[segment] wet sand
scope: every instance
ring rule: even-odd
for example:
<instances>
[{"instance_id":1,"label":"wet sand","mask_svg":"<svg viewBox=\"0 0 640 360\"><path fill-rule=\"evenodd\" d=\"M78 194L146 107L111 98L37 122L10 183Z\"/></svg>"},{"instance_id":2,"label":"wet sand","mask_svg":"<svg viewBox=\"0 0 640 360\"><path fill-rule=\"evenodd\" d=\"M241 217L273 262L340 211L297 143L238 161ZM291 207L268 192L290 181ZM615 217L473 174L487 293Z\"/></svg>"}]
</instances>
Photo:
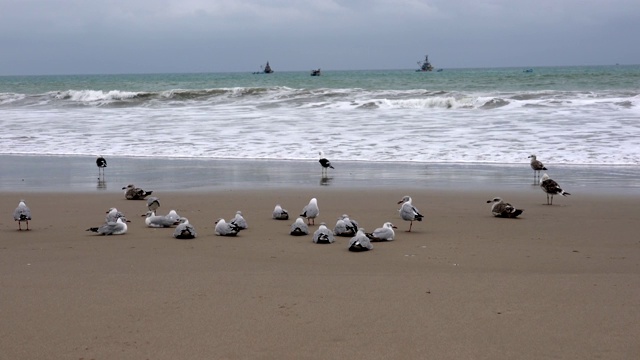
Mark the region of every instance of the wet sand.
<instances>
[{"instance_id":1,"label":"wet sand","mask_svg":"<svg viewBox=\"0 0 640 360\"><path fill-rule=\"evenodd\" d=\"M548 206L543 191L529 184L531 171L523 171L520 186L513 181L446 180L390 184L369 180L368 185L342 185L338 171L328 187L312 181L274 186L235 186L232 181L206 190L194 185L179 191L160 185L154 192L161 200L160 214L174 209L194 223L199 235L195 240L173 240L172 229L151 229L144 226L145 201L126 201L119 189L120 181L108 182L107 189L56 187L31 191L4 184L0 193L0 313L0 358L7 359L461 359L631 359L640 356L640 241L638 237L638 195L624 187L615 191L593 192L566 186L572 197L555 197L553 206ZM274 205L279 202L295 216L315 196L321 209L316 224L324 221L332 228L338 216L347 213L369 231L390 220L399 227L394 242L374 243L374 250L362 254L347 252L348 237L329 245L314 245L310 237L288 236L289 222L270 219ZM101 224L108 208L117 207L132 220L126 235L103 237L84 230ZM230 218L241 209L250 226L236 238L214 236L214 220L220 217ZM499 195L525 211L519 219L494 219L485 200ZM397 201L407 193L426 218L407 233L409 224L399 219ZM19 232L10 215L22 197L34 213L30 231ZM577 184L566 176L564 183Z\"/></svg>"}]
</instances>

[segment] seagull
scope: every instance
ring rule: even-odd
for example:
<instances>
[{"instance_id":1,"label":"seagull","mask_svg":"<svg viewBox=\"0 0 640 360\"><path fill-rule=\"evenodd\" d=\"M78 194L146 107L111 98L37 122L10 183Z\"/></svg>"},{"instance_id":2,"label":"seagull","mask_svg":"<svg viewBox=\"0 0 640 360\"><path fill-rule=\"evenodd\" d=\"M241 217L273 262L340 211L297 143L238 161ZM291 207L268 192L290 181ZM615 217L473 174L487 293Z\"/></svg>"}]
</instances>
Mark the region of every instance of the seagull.
<instances>
[{"instance_id":1,"label":"seagull","mask_svg":"<svg viewBox=\"0 0 640 360\"><path fill-rule=\"evenodd\" d=\"M123 213L117 210L117 208L111 208L106 212L105 223L114 222L119 218L123 218L124 223L125 222L129 222L128 221Z\"/></svg>"},{"instance_id":2,"label":"seagull","mask_svg":"<svg viewBox=\"0 0 640 360\"><path fill-rule=\"evenodd\" d=\"M290 235L297 236L302 236L307 235L309 234L309 230L302 217L298 217L295 222L291 225Z\"/></svg>"},{"instance_id":3,"label":"seagull","mask_svg":"<svg viewBox=\"0 0 640 360\"><path fill-rule=\"evenodd\" d=\"M176 228L174 232L173 237L177 239L194 239L197 235L195 228L189 223L188 218L182 217L179 219L180 223Z\"/></svg>"},{"instance_id":4,"label":"seagull","mask_svg":"<svg viewBox=\"0 0 640 360\"><path fill-rule=\"evenodd\" d=\"M107 162L105 158L101 155L99 155L96 160L96 164L98 168L99 172L99 176L98 176L100 179L100 175L104 176L104 168L108 167L107 166Z\"/></svg>"},{"instance_id":5,"label":"seagull","mask_svg":"<svg viewBox=\"0 0 640 360\"><path fill-rule=\"evenodd\" d=\"M390 241L394 240L395 234L394 230L398 228L390 222L385 222L381 228L377 228L371 233L364 233L371 241Z\"/></svg>"},{"instance_id":6,"label":"seagull","mask_svg":"<svg viewBox=\"0 0 640 360\"><path fill-rule=\"evenodd\" d=\"M504 202L502 198L496 197L491 200L488 200L487 203L493 203L491 207L491 211L494 216L504 218L515 218L520 215L524 211L521 209L517 209L509 203Z\"/></svg>"},{"instance_id":7,"label":"seagull","mask_svg":"<svg viewBox=\"0 0 640 360\"><path fill-rule=\"evenodd\" d=\"M130 184L125 187L122 188L124 191L125 198L129 200L142 200L147 196L151 195L153 191L146 191L140 188L135 187L135 185L131 184Z\"/></svg>"},{"instance_id":8,"label":"seagull","mask_svg":"<svg viewBox=\"0 0 640 360\"><path fill-rule=\"evenodd\" d=\"M222 217L215 222L215 234L219 236L235 236L239 233L241 229L240 229L235 225L231 223L226 223L226 222Z\"/></svg>"},{"instance_id":9,"label":"seagull","mask_svg":"<svg viewBox=\"0 0 640 360\"><path fill-rule=\"evenodd\" d=\"M547 205L552 205L554 195L559 194L563 196L571 195L570 193L566 192L560 187L558 183L550 178L545 172L540 180L540 186L545 193L547 193Z\"/></svg>"},{"instance_id":10,"label":"seagull","mask_svg":"<svg viewBox=\"0 0 640 360\"><path fill-rule=\"evenodd\" d=\"M179 217L174 218L167 216L156 215L154 211L148 211L144 216L146 217L145 221L146 227L157 228L166 228L171 227L175 225L179 218Z\"/></svg>"},{"instance_id":11,"label":"seagull","mask_svg":"<svg viewBox=\"0 0 640 360\"><path fill-rule=\"evenodd\" d=\"M160 206L159 199L156 197L149 197L147 200L147 206L149 211L156 211Z\"/></svg>"},{"instance_id":12,"label":"seagull","mask_svg":"<svg viewBox=\"0 0 640 360\"><path fill-rule=\"evenodd\" d=\"M349 237L353 237L356 233L358 229L358 224L355 220L351 220L347 214L343 214L337 221L333 231L334 235L339 236Z\"/></svg>"},{"instance_id":13,"label":"seagull","mask_svg":"<svg viewBox=\"0 0 640 360\"><path fill-rule=\"evenodd\" d=\"M373 249L373 245L371 244L370 239L365 235L364 228L360 228L354 237L349 240L348 250L354 252L358 252L367 251Z\"/></svg>"},{"instance_id":14,"label":"seagull","mask_svg":"<svg viewBox=\"0 0 640 360\"><path fill-rule=\"evenodd\" d=\"M280 204L276 204L276 205L273 211L272 218L278 220L287 220L289 219L289 215L287 211L288 210L283 209Z\"/></svg>"},{"instance_id":15,"label":"seagull","mask_svg":"<svg viewBox=\"0 0 640 360\"><path fill-rule=\"evenodd\" d=\"M325 156L323 151L319 151L319 162L321 165L323 174L326 173L327 169L330 168L334 169L334 168L331 163Z\"/></svg>"},{"instance_id":16,"label":"seagull","mask_svg":"<svg viewBox=\"0 0 640 360\"><path fill-rule=\"evenodd\" d=\"M168 214L164 216L168 219L172 220L175 226L176 225L180 222L179 221L180 217L175 210L170 210Z\"/></svg>"},{"instance_id":17,"label":"seagull","mask_svg":"<svg viewBox=\"0 0 640 360\"><path fill-rule=\"evenodd\" d=\"M122 218L118 218L115 222L109 222L99 227L93 227L86 230L86 231L90 231L95 232L101 235L120 235L126 233L128 228L127 224L123 220Z\"/></svg>"},{"instance_id":18,"label":"seagull","mask_svg":"<svg viewBox=\"0 0 640 360\"><path fill-rule=\"evenodd\" d=\"M306 218L307 220L307 224L310 225L314 225L315 223L315 219L319 214L319 209L317 204L317 200L316 198L312 198L309 203L309 204L304 207L300 216Z\"/></svg>"},{"instance_id":19,"label":"seagull","mask_svg":"<svg viewBox=\"0 0 640 360\"><path fill-rule=\"evenodd\" d=\"M542 170L547 170L547 169L543 164L543 163L536 159L536 155L532 154L527 158L531 158L530 166L534 171L534 183L535 183L540 174L541 169Z\"/></svg>"},{"instance_id":20,"label":"seagull","mask_svg":"<svg viewBox=\"0 0 640 360\"><path fill-rule=\"evenodd\" d=\"M14 212L13 216L15 221L17 221L19 226L19 230L21 231L21 224L22 222L26 222L26 231L30 230L29 227L29 220L31 220L31 213L24 200L20 200L18 205L14 211Z\"/></svg>"},{"instance_id":21,"label":"seagull","mask_svg":"<svg viewBox=\"0 0 640 360\"><path fill-rule=\"evenodd\" d=\"M334 237L331 231L327 228L325 222L321 223L318 229L314 232L313 237L313 242L319 244L329 244L335 242Z\"/></svg>"},{"instance_id":22,"label":"seagull","mask_svg":"<svg viewBox=\"0 0 640 360\"><path fill-rule=\"evenodd\" d=\"M248 228L248 225L246 221L243 216L241 211L237 211L235 217L229 222L232 224L236 225L239 229L244 230Z\"/></svg>"},{"instance_id":23,"label":"seagull","mask_svg":"<svg viewBox=\"0 0 640 360\"><path fill-rule=\"evenodd\" d=\"M422 221L423 215L419 213L418 209L412 205L412 200L410 196L404 196L403 199L398 202L398 204L403 204L399 210L400 215L402 219L406 221L410 221L410 227L408 232L411 232L412 224L413 221Z\"/></svg>"}]
</instances>

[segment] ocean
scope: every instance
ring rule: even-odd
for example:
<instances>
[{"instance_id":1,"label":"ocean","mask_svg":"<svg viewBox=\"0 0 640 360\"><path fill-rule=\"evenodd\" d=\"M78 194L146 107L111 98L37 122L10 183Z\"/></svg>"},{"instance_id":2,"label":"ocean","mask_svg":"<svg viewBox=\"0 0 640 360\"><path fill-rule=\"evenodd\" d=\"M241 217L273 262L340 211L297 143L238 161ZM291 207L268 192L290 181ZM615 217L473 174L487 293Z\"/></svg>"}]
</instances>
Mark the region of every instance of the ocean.
<instances>
[{"instance_id":1,"label":"ocean","mask_svg":"<svg viewBox=\"0 0 640 360\"><path fill-rule=\"evenodd\" d=\"M303 160L316 159L321 149L331 161L360 162L399 162L455 164L528 164L530 153L545 163L573 165L636 166L640 163L640 65L541 67L526 73L524 68L453 69L419 73L414 70L323 71L321 76L310 76L310 72L280 72L273 63L273 74L231 73L28 76L0 76L0 155L56 155L188 159Z\"/></svg>"}]
</instances>

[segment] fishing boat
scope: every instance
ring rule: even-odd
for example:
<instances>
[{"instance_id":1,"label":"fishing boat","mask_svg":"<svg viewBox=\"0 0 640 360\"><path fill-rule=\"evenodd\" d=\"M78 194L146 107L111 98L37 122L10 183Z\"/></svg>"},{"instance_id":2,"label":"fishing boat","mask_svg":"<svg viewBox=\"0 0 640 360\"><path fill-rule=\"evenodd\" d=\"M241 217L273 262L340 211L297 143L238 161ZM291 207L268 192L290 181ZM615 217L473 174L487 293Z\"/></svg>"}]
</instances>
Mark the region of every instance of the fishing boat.
<instances>
[{"instance_id":1,"label":"fishing boat","mask_svg":"<svg viewBox=\"0 0 640 360\"><path fill-rule=\"evenodd\" d=\"M319 67L318 69L312 70L311 71L310 75L313 76L320 76L321 74L321 70Z\"/></svg>"},{"instance_id":2,"label":"fishing boat","mask_svg":"<svg viewBox=\"0 0 640 360\"><path fill-rule=\"evenodd\" d=\"M267 61L266 65L262 66L260 66L261 70L262 71L253 72L253 74L269 74L274 72L270 66L269 62Z\"/></svg>"},{"instance_id":3,"label":"fishing boat","mask_svg":"<svg viewBox=\"0 0 640 360\"><path fill-rule=\"evenodd\" d=\"M425 55L425 60L423 61L418 61L418 65L420 66L420 69L416 70L416 72L424 72L431 71L434 69L430 62L429 63L428 55Z\"/></svg>"}]
</instances>

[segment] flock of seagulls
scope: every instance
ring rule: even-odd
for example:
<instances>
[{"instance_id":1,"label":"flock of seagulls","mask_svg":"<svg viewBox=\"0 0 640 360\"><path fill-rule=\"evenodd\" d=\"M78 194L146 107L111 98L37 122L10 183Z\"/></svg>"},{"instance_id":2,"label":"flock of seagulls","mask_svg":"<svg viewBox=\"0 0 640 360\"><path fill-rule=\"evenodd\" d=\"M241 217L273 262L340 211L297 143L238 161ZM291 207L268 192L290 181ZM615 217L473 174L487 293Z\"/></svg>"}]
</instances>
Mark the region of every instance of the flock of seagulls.
<instances>
[{"instance_id":1,"label":"flock of seagulls","mask_svg":"<svg viewBox=\"0 0 640 360\"><path fill-rule=\"evenodd\" d=\"M350 237L349 251L360 252L373 249L371 242L394 240L396 226L390 222L386 222L379 228L370 233L366 233L363 228L359 227L358 222L344 214L338 218L333 230L329 230L326 223L322 222L312 236L313 243L330 244L335 242L335 237ZM149 196L154 192L145 190L130 184L122 188L126 200L146 200L147 210L144 215L146 227L157 228L175 228L173 237L179 239L194 239L197 235L196 230L187 218L179 216L175 210L170 210L167 215L156 215L160 205L160 198ZM302 210L300 215L290 226L289 234L293 236L305 236L310 234L309 226L313 226L320 213L317 198L312 198ZM110 208L102 225L86 229L100 235L121 235L127 233L129 221L123 213L114 208ZM219 236L236 236L243 230L248 229L248 224L241 211L237 211L234 217L228 223L223 217L215 221L215 234ZM407 232L411 232L414 221L421 222L424 217L412 203L412 198L406 194L397 204L400 204L399 215L402 220L410 222ZM516 218L524 212L498 197L486 201L491 204L492 216L503 218ZM570 196L545 172L539 179L539 186L547 194L547 205L553 205L553 195ZM22 223L27 227L23 230L28 231L32 213L24 200L20 200L13 214L14 219L18 224L18 230L23 231ZM547 169L541 161L537 160L537 156L532 153L530 165L534 172L534 183L538 178L540 172ZM273 220L289 220L289 212L280 205L276 203L272 215ZM335 169L321 150L319 162L324 175L329 168ZM104 176L104 169L108 166L105 157L99 156L96 161L100 176Z\"/></svg>"}]
</instances>

